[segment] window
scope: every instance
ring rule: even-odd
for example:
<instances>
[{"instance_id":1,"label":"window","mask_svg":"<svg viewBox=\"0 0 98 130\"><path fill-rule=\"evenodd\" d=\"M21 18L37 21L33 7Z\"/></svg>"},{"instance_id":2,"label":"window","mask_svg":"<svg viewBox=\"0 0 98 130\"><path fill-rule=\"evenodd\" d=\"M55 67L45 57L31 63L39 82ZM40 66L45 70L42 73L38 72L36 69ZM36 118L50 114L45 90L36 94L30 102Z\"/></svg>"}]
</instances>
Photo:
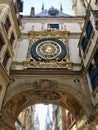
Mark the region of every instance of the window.
<instances>
[{"instance_id":1,"label":"window","mask_svg":"<svg viewBox=\"0 0 98 130\"><path fill-rule=\"evenodd\" d=\"M91 82L92 86L93 91L94 90L98 84L98 50L94 58L95 62L95 65L90 65L89 72Z\"/></svg>"},{"instance_id":2,"label":"window","mask_svg":"<svg viewBox=\"0 0 98 130\"><path fill-rule=\"evenodd\" d=\"M88 40L85 36L82 41L82 46L83 52L85 52L88 42Z\"/></svg>"},{"instance_id":3,"label":"window","mask_svg":"<svg viewBox=\"0 0 98 130\"><path fill-rule=\"evenodd\" d=\"M9 17L7 17L5 22L4 24L7 34L11 25L11 23Z\"/></svg>"},{"instance_id":4,"label":"window","mask_svg":"<svg viewBox=\"0 0 98 130\"><path fill-rule=\"evenodd\" d=\"M50 27L54 29L59 30L59 24L50 24Z\"/></svg>"},{"instance_id":5,"label":"window","mask_svg":"<svg viewBox=\"0 0 98 130\"><path fill-rule=\"evenodd\" d=\"M12 46L13 45L15 38L13 31L10 38L10 42Z\"/></svg>"},{"instance_id":6,"label":"window","mask_svg":"<svg viewBox=\"0 0 98 130\"><path fill-rule=\"evenodd\" d=\"M4 44L4 42L1 35L0 36L0 52Z\"/></svg>"},{"instance_id":7,"label":"window","mask_svg":"<svg viewBox=\"0 0 98 130\"><path fill-rule=\"evenodd\" d=\"M93 27L90 21L89 21L86 28L86 37L89 39L93 30Z\"/></svg>"},{"instance_id":8,"label":"window","mask_svg":"<svg viewBox=\"0 0 98 130\"><path fill-rule=\"evenodd\" d=\"M94 58L95 60L96 67L98 67L98 49L97 52Z\"/></svg>"},{"instance_id":9,"label":"window","mask_svg":"<svg viewBox=\"0 0 98 130\"><path fill-rule=\"evenodd\" d=\"M7 53L6 51L5 56L3 62L3 66L6 67L9 57L8 51Z\"/></svg>"},{"instance_id":10,"label":"window","mask_svg":"<svg viewBox=\"0 0 98 130\"><path fill-rule=\"evenodd\" d=\"M53 30L59 30L59 24L49 24L47 25L48 29L49 29L49 28Z\"/></svg>"},{"instance_id":11,"label":"window","mask_svg":"<svg viewBox=\"0 0 98 130\"><path fill-rule=\"evenodd\" d=\"M93 29L93 27L90 21L89 21L86 27L86 33L84 37L83 36L82 45L83 52L85 52L86 49L90 39Z\"/></svg>"}]
</instances>

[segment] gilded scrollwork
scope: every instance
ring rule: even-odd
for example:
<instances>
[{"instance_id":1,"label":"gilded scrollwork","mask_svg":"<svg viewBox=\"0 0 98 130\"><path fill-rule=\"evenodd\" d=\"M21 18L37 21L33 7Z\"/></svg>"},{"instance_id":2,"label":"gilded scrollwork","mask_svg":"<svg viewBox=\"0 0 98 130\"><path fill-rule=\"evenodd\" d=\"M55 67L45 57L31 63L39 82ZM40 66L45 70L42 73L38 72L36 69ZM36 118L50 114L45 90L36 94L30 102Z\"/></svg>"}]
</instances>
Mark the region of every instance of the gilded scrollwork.
<instances>
[{"instance_id":1,"label":"gilded scrollwork","mask_svg":"<svg viewBox=\"0 0 98 130\"><path fill-rule=\"evenodd\" d=\"M67 40L70 33L70 32L65 30L63 31L48 31L46 30L38 32L32 30L29 32L28 33L29 38L32 42L34 39L38 39L46 37L46 38L50 37L52 37L50 38L55 37L59 39L63 39L61 38L65 39L65 42Z\"/></svg>"},{"instance_id":2,"label":"gilded scrollwork","mask_svg":"<svg viewBox=\"0 0 98 130\"><path fill-rule=\"evenodd\" d=\"M61 62L56 61L52 60L54 61L46 61L48 62L43 61L39 61L29 60L25 60L27 61L23 61L24 69L28 69L37 68L41 68L39 67L44 68L59 68L72 69L72 67L73 63L70 61L59 61Z\"/></svg>"}]
</instances>

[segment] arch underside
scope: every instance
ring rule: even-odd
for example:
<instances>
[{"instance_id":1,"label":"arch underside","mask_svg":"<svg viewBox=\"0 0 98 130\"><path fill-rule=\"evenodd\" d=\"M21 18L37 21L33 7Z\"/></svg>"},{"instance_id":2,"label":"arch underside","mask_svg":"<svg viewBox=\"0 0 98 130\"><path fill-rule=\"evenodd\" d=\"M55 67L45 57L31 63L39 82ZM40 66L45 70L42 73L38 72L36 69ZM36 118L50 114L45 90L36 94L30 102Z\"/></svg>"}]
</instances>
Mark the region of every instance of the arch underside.
<instances>
[{"instance_id":1,"label":"arch underside","mask_svg":"<svg viewBox=\"0 0 98 130\"><path fill-rule=\"evenodd\" d=\"M77 89L77 87L71 84L66 84L62 83L58 80L45 78L35 79L32 82L29 77L28 83L27 80L21 81L23 80L19 78L14 80L16 81L8 87L8 89L4 103L4 108L2 112L3 118L6 121L12 122L14 123L17 118L18 114L25 108L31 105L34 105L39 103L48 104L55 104L65 108L72 112L76 118L81 118L84 114L87 115L88 109L90 109L88 102L86 99L85 95L80 91L82 90ZM18 80L18 84L17 82Z\"/></svg>"}]
</instances>

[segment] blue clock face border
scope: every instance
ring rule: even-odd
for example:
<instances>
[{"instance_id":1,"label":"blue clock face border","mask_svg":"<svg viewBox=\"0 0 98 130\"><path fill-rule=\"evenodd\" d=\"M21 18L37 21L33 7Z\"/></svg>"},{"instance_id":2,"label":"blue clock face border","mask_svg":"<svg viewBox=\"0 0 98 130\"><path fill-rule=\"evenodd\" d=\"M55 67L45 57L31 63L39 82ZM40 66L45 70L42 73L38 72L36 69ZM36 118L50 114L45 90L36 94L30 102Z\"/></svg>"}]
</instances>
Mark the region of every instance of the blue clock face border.
<instances>
[{"instance_id":1,"label":"blue clock face border","mask_svg":"<svg viewBox=\"0 0 98 130\"><path fill-rule=\"evenodd\" d=\"M33 44L31 48L31 52L30 50L32 57L33 58L37 61L45 61L54 60L54 59L58 61L60 61L65 58L66 54L66 48L65 44L61 41L55 38L43 38L38 40L34 43Z\"/></svg>"}]
</instances>

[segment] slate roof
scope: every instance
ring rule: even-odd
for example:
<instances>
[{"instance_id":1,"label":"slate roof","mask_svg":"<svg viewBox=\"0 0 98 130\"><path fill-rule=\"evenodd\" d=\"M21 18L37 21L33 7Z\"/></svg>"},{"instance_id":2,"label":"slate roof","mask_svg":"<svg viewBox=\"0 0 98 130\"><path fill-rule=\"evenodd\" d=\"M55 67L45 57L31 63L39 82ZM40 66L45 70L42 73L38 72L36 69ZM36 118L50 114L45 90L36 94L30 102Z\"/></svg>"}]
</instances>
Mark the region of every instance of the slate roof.
<instances>
[{"instance_id":1,"label":"slate roof","mask_svg":"<svg viewBox=\"0 0 98 130\"><path fill-rule=\"evenodd\" d=\"M52 7L50 8L49 9L49 10L42 8L42 12L39 13L35 16L42 17L69 17L71 16L65 13L63 13L62 8L59 10L53 7Z\"/></svg>"}]
</instances>

